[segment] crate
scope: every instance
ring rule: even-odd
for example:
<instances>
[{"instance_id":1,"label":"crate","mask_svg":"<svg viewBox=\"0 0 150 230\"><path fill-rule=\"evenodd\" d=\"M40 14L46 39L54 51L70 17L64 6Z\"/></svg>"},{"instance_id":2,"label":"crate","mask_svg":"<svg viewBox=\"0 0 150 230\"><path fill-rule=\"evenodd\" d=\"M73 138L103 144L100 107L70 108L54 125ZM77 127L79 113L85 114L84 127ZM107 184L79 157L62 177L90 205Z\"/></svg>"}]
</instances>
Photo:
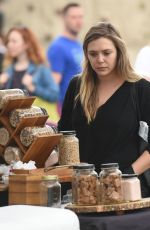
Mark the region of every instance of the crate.
<instances>
[{"instance_id":1,"label":"crate","mask_svg":"<svg viewBox=\"0 0 150 230\"><path fill-rule=\"evenodd\" d=\"M62 191L68 182L71 185L73 170L70 168L65 167L65 166L60 168L56 166L57 167L52 167L45 171L44 168L35 169L31 170L25 170L19 169L13 170L13 173L17 173L14 175L10 175L9 178L9 203L10 205L17 204L40 205L40 185L41 179L43 175L57 175L62 186Z\"/></svg>"},{"instance_id":2,"label":"crate","mask_svg":"<svg viewBox=\"0 0 150 230\"><path fill-rule=\"evenodd\" d=\"M10 175L9 180L9 205L18 204L38 205L40 205L40 189L41 175L33 175L23 174L21 175Z\"/></svg>"}]
</instances>

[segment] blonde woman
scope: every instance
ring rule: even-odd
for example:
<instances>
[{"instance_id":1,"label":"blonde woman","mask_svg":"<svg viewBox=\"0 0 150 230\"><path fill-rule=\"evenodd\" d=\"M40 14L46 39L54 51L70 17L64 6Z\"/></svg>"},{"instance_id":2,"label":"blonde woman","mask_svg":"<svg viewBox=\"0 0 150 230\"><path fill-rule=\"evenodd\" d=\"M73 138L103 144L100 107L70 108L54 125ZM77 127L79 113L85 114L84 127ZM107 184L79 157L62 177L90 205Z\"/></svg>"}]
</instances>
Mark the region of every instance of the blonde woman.
<instances>
[{"instance_id":1,"label":"blonde woman","mask_svg":"<svg viewBox=\"0 0 150 230\"><path fill-rule=\"evenodd\" d=\"M62 115L58 125L58 130L75 130L79 139L80 155L81 162L86 162L95 164L96 169L99 173L101 163L107 163L118 162L121 170L124 173L134 173L141 175L142 195L145 197L149 195L148 189L142 173L150 167L150 149L148 145L141 154L139 151L139 137L138 135L139 123L132 96L133 86L137 88L139 93L138 96L141 114L141 120L146 121L149 126L150 124L150 83L136 75L133 70L129 61L125 45L119 33L112 24L106 22L102 22L90 28L85 37L83 45L85 60L85 65L82 75L75 78L71 81L66 94L63 106Z\"/></svg>"}]
</instances>

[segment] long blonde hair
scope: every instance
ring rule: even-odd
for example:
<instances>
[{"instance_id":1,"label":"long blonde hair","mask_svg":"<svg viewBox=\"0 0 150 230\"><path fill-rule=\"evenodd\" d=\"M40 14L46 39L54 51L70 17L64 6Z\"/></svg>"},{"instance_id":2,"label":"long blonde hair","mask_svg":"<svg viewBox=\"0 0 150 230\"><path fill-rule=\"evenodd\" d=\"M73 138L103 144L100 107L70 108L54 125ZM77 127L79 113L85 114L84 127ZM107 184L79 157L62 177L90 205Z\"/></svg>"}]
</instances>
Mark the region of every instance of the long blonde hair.
<instances>
[{"instance_id":1,"label":"long blonde hair","mask_svg":"<svg viewBox=\"0 0 150 230\"><path fill-rule=\"evenodd\" d=\"M95 118L97 110L96 103L97 99L98 81L95 71L92 68L87 56L87 52L88 44L92 41L97 39L103 37L107 38L111 40L115 46L117 50L117 61L116 68L117 74L125 80L130 82L134 82L140 79L140 78L134 71L130 63L127 53L125 44L121 37L119 33L114 27L113 25L107 22L102 22L90 28L86 35L84 39L83 46L84 54L85 56L85 60L83 72L81 78L81 84L79 94L76 98L80 98L81 103L87 119L89 124L94 118Z\"/></svg>"}]
</instances>

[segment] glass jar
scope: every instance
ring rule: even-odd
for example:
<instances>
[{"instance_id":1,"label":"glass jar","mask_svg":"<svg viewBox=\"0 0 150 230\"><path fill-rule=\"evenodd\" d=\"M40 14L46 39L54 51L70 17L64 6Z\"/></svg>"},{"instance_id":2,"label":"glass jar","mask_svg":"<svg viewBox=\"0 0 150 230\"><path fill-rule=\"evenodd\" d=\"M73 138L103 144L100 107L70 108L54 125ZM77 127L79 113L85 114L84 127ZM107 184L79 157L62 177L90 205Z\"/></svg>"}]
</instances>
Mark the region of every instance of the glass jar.
<instances>
[{"instance_id":1,"label":"glass jar","mask_svg":"<svg viewBox=\"0 0 150 230\"><path fill-rule=\"evenodd\" d=\"M46 175L42 177L42 181L40 185L40 202L41 206L53 207L58 208L61 206L61 186L59 182L58 181L58 176L56 175Z\"/></svg>"},{"instance_id":2,"label":"glass jar","mask_svg":"<svg viewBox=\"0 0 150 230\"><path fill-rule=\"evenodd\" d=\"M10 137L9 133L7 129L3 127L1 127L0 130L0 145L5 146L8 142Z\"/></svg>"},{"instance_id":3,"label":"glass jar","mask_svg":"<svg viewBox=\"0 0 150 230\"><path fill-rule=\"evenodd\" d=\"M72 179L72 194L73 204L78 205L96 205L98 202L98 176L96 172L94 170L95 168L93 164L81 164L73 166L73 171L74 171Z\"/></svg>"},{"instance_id":4,"label":"glass jar","mask_svg":"<svg viewBox=\"0 0 150 230\"><path fill-rule=\"evenodd\" d=\"M137 176L136 174L123 174L122 177L122 184L123 200L126 201L133 201L140 200L141 198L141 190L140 181Z\"/></svg>"},{"instance_id":5,"label":"glass jar","mask_svg":"<svg viewBox=\"0 0 150 230\"><path fill-rule=\"evenodd\" d=\"M20 140L23 145L27 147L29 147L37 137L42 136L51 136L51 135L56 133L53 127L47 126L43 126L45 127L25 127L20 133Z\"/></svg>"},{"instance_id":6,"label":"glass jar","mask_svg":"<svg viewBox=\"0 0 150 230\"><path fill-rule=\"evenodd\" d=\"M28 92L29 91L19 89L15 88L17 89L10 89L0 90L0 109L2 109L9 99L17 99L22 98L29 95Z\"/></svg>"},{"instance_id":7,"label":"glass jar","mask_svg":"<svg viewBox=\"0 0 150 230\"><path fill-rule=\"evenodd\" d=\"M100 176L101 197L101 202L104 204L118 203L122 201L122 189L121 178L122 174L120 170L119 169L118 163L110 163L106 164L101 164L101 171L99 176Z\"/></svg>"},{"instance_id":8,"label":"glass jar","mask_svg":"<svg viewBox=\"0 0 150 230\"><path fill-rule=\"evenodd\" d=\"M9 116L9 120L11 125L13 126L11 127L16 127L21 120L21 119L25 117L29 117L38 116L47 115L47 113L45 109L35 106L31 106L30 108L20 109L16 109L12 111L11 112Z\"/></svg>"},{"instance_id":9,"label":"glass jar","mask_svg":"<svg viewBox=\"0 0 150 230\"><path fill-rule=\"evenodd\" d=\"M6 162L6 163L11 164L12 161L21 161L23 157L23 155L21 151L18 147L9 146L7 147L6 148L4 152L4 158Z\"/></svg>"},{"instance_id":10,"label":"glass jar","mask_svg":"<svg viewBox=\"0 0 150 230\"><path fill-rule=\"evenodd\" d=\"M79 154L79 141L77 137L76 136L76 132L74 131L60 131L63 135L60 140L59 147L59 164L62 165L78 164L80 163Z\"/></svg>"}]
</instances>

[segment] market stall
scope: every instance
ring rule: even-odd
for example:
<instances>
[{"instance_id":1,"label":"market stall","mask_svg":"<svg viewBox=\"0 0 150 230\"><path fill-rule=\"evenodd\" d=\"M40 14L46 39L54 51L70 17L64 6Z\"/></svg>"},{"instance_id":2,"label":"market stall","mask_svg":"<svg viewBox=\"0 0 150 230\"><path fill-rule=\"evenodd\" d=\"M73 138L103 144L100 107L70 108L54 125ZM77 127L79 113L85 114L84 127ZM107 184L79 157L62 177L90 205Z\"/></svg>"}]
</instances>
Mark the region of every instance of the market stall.
<instances>
[{"instance_id":1,"label":"market stall","mask_svg":"<svg viewBox=\"0 0 150 230\"><path fill-rule=\"evenodd\" d=\"M79 216L81 230L95 230L99 229L110 230L124 229L128 226L130 230L134 228L141 230L143 226L147 226L143 230L149 229L150 225L148 220L148 216L150 211L150 198L143 199L141 196L140 183L137 175L122 175L118 163L101 164L102 169L99 175L95 172L95 166L92 164L80 163L79 154L79 145L78 140L75 136L75 132L71 130L58 133L53 130L51 126L47 127L46 122L48 117L45 111L33 108L32 104L36 97L24 96L14 98L9 95L8 100L6 100L1 109L0 118L1 129L0 132L0 154L7 162L10 162L10 174L3 177L4 184L0 184L0 192L8 191L9 195L8 202L9 205L34 205L38 206L42 205L48 207L54 207L57 194L56 185L61 184L62 189L66 183L69 183L69 187L72 192L62 206L75 212ZM45 167L45 161L54 149L59 144L59 166L55 166ZM37 168L33 169L15 169L11 168L11 164L12 160L27 163L31 160L35 162ZM41 204L41 194L45 194L43 204ZM140 218L143 225L136 220ZM44 188L41 187L44 179ZM41 193L41 188L44 189L44 193ZM57 180L56 183L51 183L52 181Z\"/></svg>"}]
</instances>

